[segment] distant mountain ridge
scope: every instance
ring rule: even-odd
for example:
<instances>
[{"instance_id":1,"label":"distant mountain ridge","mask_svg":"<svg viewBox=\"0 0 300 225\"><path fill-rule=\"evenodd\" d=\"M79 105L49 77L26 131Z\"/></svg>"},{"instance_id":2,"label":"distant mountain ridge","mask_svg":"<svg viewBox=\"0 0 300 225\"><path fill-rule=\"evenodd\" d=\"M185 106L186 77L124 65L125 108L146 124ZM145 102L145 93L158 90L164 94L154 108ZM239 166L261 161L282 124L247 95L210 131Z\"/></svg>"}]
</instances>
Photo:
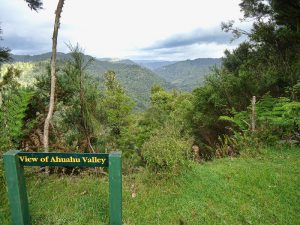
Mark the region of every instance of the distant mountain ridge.
<instances>
[{"instance_id":1,"label":"distant mountain ridge","mask_svg":"<svg viewBox=\"0 0 300 225\"><path fill-rule=\"evenodd\" d=\"M168 82L173 86L181 90L190 91L196 87L202 84L205 76L209 74L211 70L211 68L215 66L220 67L222 63L222 58L197 58L199 59L181 61L171 64L163 66L153 70L157 74Z\"/></svg>"},{"instance_id":2,"label":"distant mountain ridge","mask_svg":"<svg viewBox=\"0 0 300 225\"><path fill-rule=\"evenodd\" d=\"M171 89L173 87L162 78L149 69L141 67L130 60L110 60L112 59L103 60L95 59L95 60L88 69L89 73L102 83L104 79L103 74L109 70L113 70L116 74L118 79L124 87L128 95L136 102L137 108L142 109L146 107L149 101L150 92L152 85L159 85L167 89ZM51 53L46 53L44 54L31 56L27 55L12 55L13 62L28 62L34 64L34 68L32 71L32 76L36 73L40 73L43 69L38 67L45 64L39 62L46 61L50 61ZM64 60L69 58L71 54L59 53L58 52L57 57L58 60Z\"/></svg>"},{"instance_id":3,"label":"distant mountain ridge","mask_svg":"<svg viewBox=\"0 0 300 225\"><path fill-rule=\"evenodd\" d=\"M95 76L99 81L103 80L103 74L108 70L112 70L116 72L117 76L129 95L134 99L138 106L138 108L144 108L149 100L149 97L151 88L155 83L167 89L177 89L185 91L190 91L202 84L205 76L211 72L211 68L215 66L220 67L222 63L222 58L200 58L192 60L178 61L148 60L136 60L113 58L95 58L95 62L89 67L89 72ZM50 61L51 56L51 52L42 54L30 56L31 55L12 55L14 62L31 62L36 63L40 61ZM68 54L57 52L57 60L64 60L69 58L71 54Z\"/></svg>"},{"instance_id":4,"label":"distant mountain ridge","mask_svg":"<svg viewBox=\"0 0 300 225\"><path fill-rule=\"evenodd\" d=\"M11 56L13 60L13 62L31 62L44 61L49 59L50 61L52 53L51 52L47 52L49 53L45 53L36 55L17 55L11 54ZM58 52L57 53L57 59L60 60L65 59L69 57L69 55L64 53Z\"/></svg>"},{"instance_id":5,"label":"distant mountain ridge","mask_svg":"<svg viewBox=\"0 0 300 225\"><path fill-rule=\"evenodd\" d=\"M154 60L133 60L135 63L139 65L147 68L153 71L154 70L159 68L165 66L176 63L178 61L170 61Z\"/></svg>"}]
</instances>

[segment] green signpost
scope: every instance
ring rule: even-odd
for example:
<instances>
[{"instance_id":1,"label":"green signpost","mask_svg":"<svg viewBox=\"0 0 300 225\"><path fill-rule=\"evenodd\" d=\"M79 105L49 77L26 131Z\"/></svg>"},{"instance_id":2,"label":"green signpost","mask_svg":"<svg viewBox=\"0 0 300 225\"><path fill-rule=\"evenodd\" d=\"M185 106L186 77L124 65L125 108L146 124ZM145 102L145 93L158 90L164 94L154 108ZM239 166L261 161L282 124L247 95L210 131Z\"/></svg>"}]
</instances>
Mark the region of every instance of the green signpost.
<instances>
[{"instance_id":1,"label":"green signpost","mask_svg":"<svg viewBox=\"0 0 300 225\"><path fill-rule=\"evenodd\" d=\"M118 225L122 224L122 172L121 153L117 152L109 154L99 153L55 153L43 153L23 152L16 150L10 150L3 155L4 161L5 174L7 182L10 208L11 210L12 221L14 225L26 225L30 224L30 220L26 187L25 182L23 166L62 166L95 167L108 167L109 171L109 216L111 225Z\"/></svg>"}]
</instances>

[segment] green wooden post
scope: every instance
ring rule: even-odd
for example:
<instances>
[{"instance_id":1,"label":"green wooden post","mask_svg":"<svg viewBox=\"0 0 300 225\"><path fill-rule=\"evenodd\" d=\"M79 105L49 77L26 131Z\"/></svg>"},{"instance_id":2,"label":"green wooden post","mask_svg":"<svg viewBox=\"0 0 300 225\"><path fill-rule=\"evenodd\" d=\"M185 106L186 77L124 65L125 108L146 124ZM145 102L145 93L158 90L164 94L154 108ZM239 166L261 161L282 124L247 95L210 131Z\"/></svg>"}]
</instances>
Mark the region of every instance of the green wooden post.
<instances>
[{"instance_id":1,"label":"green wooden post","mask_svg":"<svg viewBox=\"0 0 300 225\"><path fill-rule=\"evenodd\" d=\"M109 154L109 209L110 225L121 225L122 223L122 169L121 154L120 152L117 152Z\"/></svg>"},{"instance_id":2,"label":"green wooden post","mask_svg":"<svg viewBox=\"0 0 300 225\"><path fill-rule=\"evenodd\" d=\"M3 155L4 161L5 176L6 176L8 191L9 202L13 225L29 225L29 216L28 203L27 194L24 175L24 171L22 166L20 166L19 161L18 155L19 151L15 150L10 150Z\"/></svg>"}]
</instances>

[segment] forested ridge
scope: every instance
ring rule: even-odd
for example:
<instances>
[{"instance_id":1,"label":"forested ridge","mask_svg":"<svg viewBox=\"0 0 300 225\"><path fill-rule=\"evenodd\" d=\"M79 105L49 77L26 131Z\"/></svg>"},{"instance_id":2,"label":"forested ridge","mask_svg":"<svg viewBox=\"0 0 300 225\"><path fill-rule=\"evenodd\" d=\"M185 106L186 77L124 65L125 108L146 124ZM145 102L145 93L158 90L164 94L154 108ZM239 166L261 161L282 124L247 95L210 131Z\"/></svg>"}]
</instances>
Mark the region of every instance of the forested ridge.
<instances>
[{"instance_id":1,"label":"forested ridge","mask_svg":"<svg viewBox=\"0 0 300 225\"><path fill-rule=\"evenodd\" d=\"M171 64L160 67L154 69L155 74L156 73L170 83L177 89L187 91L191 91L195 88L203 84L205 78L210 72L213 68L221 66L221 59L215 58L200 58L198 59L181 61Z\"/></svg>"},{"instance_id":2,"label":"forested ridge","mask_svg":"<svg viewBox=\"0 0 300 225\"><path fill-rule=\"evenodd\" d=\"M87 72L98 82L101 87L104 87L104 73L112 69L116 74L117 78L125 89L127 94L136 102L135 110L141 110L145 109L149 102L150 90L153 85L159 85L169 90L172 89L172 85L167 82L149 69L140 67L140 66L129 60L122 60L114 61L107 59L97 59L93 58L93 62L87 67ZM21 67L27 64L27 68L24 68L22 72L22 77L21 81L25 79L28 80L34 80L36 76L45 73L45 69L50 60L51 54L46 52L45 54L30 56L12 55L12 59L15 67ZM59 64L65 64L63 63L71 58L71 54L58 53L57 58ZM84 54L83 57L87 60L92 57ZM7 64L3 66L5 68L9 65Z\"/></svg>"},{"instance_id":3,"label":"forested ridge","mask_svg":"<svg viewBox=\"0 0 300 225\"><path fill-rule=\"evenodd\" d=\"M300 136L300 2L291 0L242 0L239 6L244 16L240 21L245 22L253 21L251 27L248 31L235 26L234 20L222 23L222 31L231 33L234 40L243 36L244 40L235 50L226 50L222 59L207 59L208 64L213 66L208 71L205 63L202 71L192 65L196 60L152 65L154 72L131 61L112 62L96 59L85 54L79 45L70 46L70 54L58 54L57 75L57 87L55 93L55 104L53 118L50 123L49 143L50 151L67 152L111 152L117 150L122 150L124 175L128 175L128 185L132 181L131 174L147 171L146 175L168 180L175 175L185 176L186 171L198 171L194 165L204 163L221 158L247 157L256 162L265 156L264 149L272 148L271 154L277 157L276 149L292 148L294 152L299 152ZM49 107L50 77L49 54L45 54L39 58L14 56L9 54L9 49L2 47L0 57L1 68L0 81L0 147L1 157L9 149L21 149L25 151L43 151L43 126ZM293 201L293 206L300 208L298 203ZM60 173L53 168L49 173ZM295 179L291 178L291 182L298 182L296 174ZM183 72L193 77L188 80L188 75L182 76ZM229 166L235 162L225 161ZM4 180L1 169L1 183ZM12 59L23 62L13 63ZM231 178L224 175L228 182ZM299 160L294 162L299 166ZM272 219L267 219L272 224Z\"/></svg>"}]
</instances>

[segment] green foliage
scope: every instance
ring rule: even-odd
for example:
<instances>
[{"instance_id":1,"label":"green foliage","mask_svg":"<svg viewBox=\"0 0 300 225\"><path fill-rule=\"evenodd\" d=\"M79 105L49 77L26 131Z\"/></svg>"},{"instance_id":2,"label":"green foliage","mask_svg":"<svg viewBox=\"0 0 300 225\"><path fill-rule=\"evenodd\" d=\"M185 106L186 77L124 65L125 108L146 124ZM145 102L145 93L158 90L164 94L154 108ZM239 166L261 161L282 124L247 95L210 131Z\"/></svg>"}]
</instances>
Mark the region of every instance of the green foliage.
<instances>
[{"instance_id":1,"label":"green foliage","mask_svg":"<svg viewBox=\"0 0 300 225\"><path fill-rule=\"evenodd\" d=\"M192 100L193 96L189 93L180 93L176 91L172 91L168 92L159 86L153 86L151 90L151 104L149 108L143 113L139 116L137 125L136 130L136 145L140 149L144 142L148 140L151 136L157 130L164 126L164 124L170 123L174 124L182 135L189 135L191 130L190 117L191 111L193 107L192 104Z\"/></svg>"},{"instance_id":2,"label":"green foliage","mask_svg":"<svg viewBox=\"0 0 300 225\"><path fill-rule=\"evenodd\" d=\"M300 115L300 102L296 102L292 101L287 98L273 98L268 95L266 95L256 103L256 131L254 132L250 131L250 106L248 111L234 112L232 117L226 116L221 116L220 119L229 122L233 125L232 130L234 134L232 137L225 135L219 138L221 144L218 145L218 150L222 151L222 149L230 148L234 151L239 152L243 152L249 154L255 154L260 152L249 152L248 149L259 149L264 146L269 145L274 145L283 142L292 144L299 143L299 132L300 125L299 121Z\"/></svg>"},{"instance_id":3,"label":"green foliage","mask_svg":"<svg viewBox=\"0 0 300 225\"><path fill-rule=\"evenodd\" d=\"M101 126L101 117L97 106L101 96L99 88L99 83L87 72L87 68L92 65L93 59L85 56L78 45L74 47L69 45L71 51L70 54L70 58L65 62L64 62L62 71L58 77L58 86L59 102L56 113L54 115L55 125L61 133L59 138L61 143L66 144L75 148L79 148L83 151L95 151L92 145L92 141L96 139Z\"/></svg>"},{"instance_id":4,"label":"green foliage","mask_svg":"<svg viewBox=\"0 0 300 225\"><path fill-rule=\"evenodd\" d=\"M123 61L117 62L113 62L101 61L97 60L90 69L91 74L104 83L104 76L99 76L99 74L103 74L109 70L114 71L120 83L123 87L127 95L135 102L136 106L135 109L142 110L146 108L148 104L151 87L156 84L160 85L165 88L169 88L170 86L164 79L160 77L156 74L148 69L141 67L137 65L125 64L121 62Z\"/></svg>"},{"instance_id":5,"label":"green foliage","mask_svg":"<svg viewBox=\"0 0 300 225\"><path fill-rule=\"evenodd\" d=\"M262 99L267 94L276 99L276 108L262 108L258 115L264 123L264 127L260 127L265 135L261 135L261 141L263 136L269 141L274 140L276 136L281 138L292 130L296 131L295 128L296 124L295 117L291 114L297 114L297 101L299 101L299 90L298 85L300 78L299 56L300 50L299 32L295 29L296 20L291 21L286 17L292 17L293 13L298 12L298 4L289 2L281 8L274 5L284 3L281 1L274 1L272 5L270 1L254 0L243 0L240 5L241 10L244 14L242 21L247 21L252 18L253 23L250 31L246 31L239 28L234 28L234 22L224 23L222 25L223 30L232 32L235 39L245 34L247 39L235 49L231 51L225 51L225 55L222 68L213 70L211 74L205 80L204 85L198 88L193 91L194 98L192 114L193 132L199 144L207 145L211 146L222 145L218 137L223 136L222 140L224 141L226 135L232 134L232 130L228 129L228 125L234 123L236 128L240 131L247 131L249 127L249 113L246 112L252 96ZM282 17L282 22L276 19L278 14L287 15ZM289 104L283 99L288 98L296 102ZM253 134L239 136L242 140ZM280 116L274 116L277 112ZM291 12L290 16L285 13ZM260 106L258 103L258 111Z\"/></svg>"},{"instance_id":6,"label":"green foliage","mask_svg":"<svg viewBox=\"0 0 300 225\"><path fill-rule=\"evenodd\" d=\"M169 172L173 174L179 173L183 165L185 165L188 158L192 142L192 140L181 137L180 133L177 127L168 123L165 127L160 130L158 130L151 136L149 140L145 142L142 148L142 154L149 168L158 173L165 172Z\"/></svg>"},{"instance_id":7,"label":"green foliage","mask_svg":"<svg viewBox=\"0 0 300 225\"><path fill-rule=\"evenodd\" d=\"M155 74L156 73L170 83L177 89L186 91L190 91L194 88L203 83L204 77L209 73L211 68L215 66L221 66L221 59L207 58L201 58L199 59L182 61L178 62L168 65L160 67L154 70Z\"/></svg>"},{"instance_id":8,"label":"green foliage","mask_svg":"<svg viewBox=\"0 0 300 225\"><path fill-rule=\"evenodd\" d=\"M19 82L16 80L20 77L21 71L15 67L10 65L11 66L8 66L6 70L2 73L2 71L1 70L0 77L0 90L2 94L6 92L5 91L12 89L15 89L20 86Z\"/></svg>"},{"instance_id":9,"label":"green foliage","mask_svg":"<svg viewBox=\"0 0 300 225\"><path fill-rule=\"evenodd\" d=\"M248 31L233 27L234 21L222 24L223 30L233 33L235 39L245 34L247 39L232 51L225 51L222 68L219 59L188 60L167 65L156 70L161 77L149 70L141 67L129 60L116 61L102 60L93 60L82 53L78 46L72 47L69 54L58 54L60 64L57 74L58 86L55 98L57 104L51 129L51 146L63 150L70 149L108 152L117 149L123 150L125 158L129 158L137 164L147 163L152 170L175 172L183 165L192 142L191 135L201 150L201 156L207 159L238 154L246 149L257 149L265 144L276 143L281 140L299 142L300 110L299 100L300 96L300 43L298 13L299 5L290 1L285 4L280 0L273 1L255 0L242 0L240 6L244 15L243 22L253 18L252 28ZM3 101L0 118L2 122L2 127L11 127L2 131L3 146L18 146L22 138L31 140L31 135L41 135L41 125L47 111L50 85L49 72L45 66L50 54L44 54L39 56L13 57L23 60L36 62L15 64L15 69L8 65L0 82L1 94ZM198 82L202 82L203 76L212 64L217 64L205 78L203 84L191 93L182 93L178 91L166 91L171 86L160 77L165 78L175 86L187 90ZM253 95L261 100L257 103L256 132L250 132L249 102ZM12 120L17 124L8 124L7 109L15 117L12 111L19 115ZM29 83L32 95L19 87ZM133 109L145 109L148 105L146 111L133 114ZM37 3L35 10L41 8L41 1L26 1ZM34 83L33 74L39 74ZM25 72L20 73L17 67ZM24 119L27 123L24 127ZM196 79L195 74L199 75Z\"/></svg>"},{"instance_id":10,"label":"green foliage","mask_svg":"<svg viewBox=\"0 0 300 225\"><path fill-rule=\"evenodd\" d=\"M64 72L70 82L69 82L73 88L72 96L73 100L72 105L77 105L72 110L68 111L76 114L71 118L77 117L73 122L73 124L76 124L79 131L85 139L85 144L81 146L85 149L83 150L95 151L91 145L91 139L94 135L96 127L97 127L99 122L96 109L94 111L94 107L97 103L97 87L90 82L91 78L86 72L87 68L92 64L93 58L86 58L77 44L75 47L69 45L71 58L65 63ZM67 120L70 122L69 117ZM66 103L70 105L70 102Z\"/></svg>"},{"instance_id":11,"label":"green foliage","mask_svg":"<svg viewBox=\"0 0 300 225\"><path fill-rule=\"evenodd\" d=\"M282 25L286 25L290 27L292 29L298 32L300 32L300 5L299 1L289 0L272 0L272 6L274 10L275 16L275 18L278 24Z\"/></svg>"},{"instance_id":12,"label":"green foliage","mask_svg":"<svg viewBox=\"0 0 300 225\"><path fill-rule=\"evenodd\" d=\"M32 92L27 89L21 88L19 82L18 84L17 79L20 75L21 71L12 66L9 66L4 74L0 74L1 81L0 82L0 151L3 152L8 150L8 149L16 147L20 145L21 138L24 136L22 131L24 124L24 120L28 106L30 100L32 96Z\"/></svg>"},{"instance_id":13,"label":"green foliage","mask_svg":"<svg viewBox=\"0 0 300 225\"><path fill-rule=\"evenodd\" d=\"M151 90L151 106L138 118L138 122L134 131L136 139L135 140L136 146L138 150L137 152L143 162L146 162L150 168L157 172L169 172L174 173L178 172L186 160L192 145L192 140L190 132L191 128L190 122L190 117L192 106L192 95L188 93L181 93L174 91L169 92L158 86L153 86Z\"/></svg>"},{"instance_id":14,"label":"green foliage","mask_svg":"<svg viewBox=\"0 0 300 225\"><path fill-rule=\"evenodd\" d=\"M237 113L233 113L234 115L234 117L226 116L220 116L218 120L225 121L229 122L234 125L239 129L243 131L249 130L250 126L249 121L246 120L249 116L247 112L245 111L244 111Z\"/></svg>"},{"instance_id":15,"label":"green foliage","mask_svg":"<svg viewBox=\"0 0 300 225\"><path fill-rule=\"evenodd\" d=\"M134 144L130 129L134 123L131 113L134 106L133 102L127 95L120 82L118 81L114 72L108 72L103 79L96 79L90 72L94 62L92 62L90 57L84 55L78 46L71 47L71 53L67 55L67 61L58 61L57 78L57 88L55 98L57 103L50 132L51 147L63 151L71 150L80 151L112 151L118 149L124 150L124 156L132 154ZM35 82L30 82L33 93L30 103L30 107L27 112L26 119L27 123L23 130L26 145L33 149L40 147L42 143L40 138L42 129L43 121L48 107L50 87L50 68L48 63L39 61L35 64L29 63L18 63L13 67L22 68L27 68L31 79L35 78ZM23 82L18 77L17 82ZM103 80L103 87L101 87L101 80ZM113 76L107 75L108 74L113 74Z\"/></svg>"},{"instance_id":16,"label":"green foliage","mask_svg":"<svg viewBox=\"0 0 300 225\"><path fill-rule=\"evenodd\" d=\"M100 87L104 90L104 73L110 70L115 72L121 85L122 85L126 93L135 103L135 110L143 110L147 107L149 99L151 87L156 84L160 85L165 88L171 88L170 84L168 83L162 78L155 73L148 69L142 67L133 63L128 63L125 61L114 61L102 60L94 59L93 63L86 68L86 72L94 79L100 83ZM26 74L26 77L28 81L33 77L40 75L45 73L45 65L50 61L51 53L47 53L39 55L32 56L28 56L12 55L14 62L26 62L34 65L32 73ZM59 64L61 64L65 61L71 58L71 53L66 54L62 53L57 53L57 59ZM86 55L82 55L87 61L90 57ZM25 84L25 78L24 81Z\"/></svg>"},{"instance_id":17,"label":"green foliage","mask_svg":"<svg viewBox=\"0 0 300 225\"><path fill-rule=\"evenodd\" d=\"M1 65L1 64L7 62L11 59L10 56L10 49L2 47L0 47L0 67Z\"/></svg>"},{"instance_id":18,"label":"green foliage","mask_svg":"<svg viewBox=\"0 0 300 225\"><path fill-rule=\"evenodd\" d=\"M1 66L1 70L0 72L2 75L6 74L9 69L13 68L20 71L18 76L16 80L20 83L20 85L27 87L28 86L33 86L35 82L35 78L31 75L34 73L35 66L33 63L25 62L15 62L17 63L10 64L6 63Z\"/></svg>"},{"instance_id":19,"label":"green foliage","mask_svg":"<svg viewBox=\"0 0 300 225\"><path fill-rule=\"evenodd\" d=\"M271 98L270 96L266 96L260 100L257 105L257 110L258 120L262 123L268 123L273 126L279 127L286 130L290 131L299 129L300 125L300 102L291 101L287 98Z\"/></svg>"},{"instance_id":20,"label":"green foliage","mask_svg":"<svg viewBox=\"0 0 300 225\"><path fill-rule=\"evenodd\" d=\"M230 83L220 82L221 75L217 72L216 74L209 76L204 86L198 88L193 91L193 97L191 115L191 121L193 133L198 144L201 145L204 151L204 157L209 159L213 157L211 150L204 146L215 146L218 136L225 133L225 129L226 123L217 119L222 115L227 115L229 110L228 108L231 108L231 102L228 94L227 93L228 89L223 86L230 85Z\"/></svg>"},{"instance_id":21,"label":"green foliage","mask_svg":"<svg viewBox=\"0 0 300 225\"><path fill-rule=\"evenodd\" d=\"M23 136L23 132L24 120L30 99L33 93L25 89L17 90L11 90L7 91L2 95L3 101L0 110L0 152L4 152L12 148L18 147Z\"/></svg>"},{"instance_id":22,"label":"green foliage","mask_svg":"<svg viewBox=\"0 0 300 225\"><path fill-rule=\"evenodd\" d=\"M130 138L131 138L129 127L132 122L132 116L131 116L134 105L133 101L126 95L124 89L116 78L116 74L112 71L108 71L104 74L105 80L105 88L102 99L98 102L100 108L104 124L106 131L102 137L104 144L104 148L106 152L113 151L118 149L122 149L126 155L132 147L130 143L131 142Z\"/></svg>"}]
</instances>

